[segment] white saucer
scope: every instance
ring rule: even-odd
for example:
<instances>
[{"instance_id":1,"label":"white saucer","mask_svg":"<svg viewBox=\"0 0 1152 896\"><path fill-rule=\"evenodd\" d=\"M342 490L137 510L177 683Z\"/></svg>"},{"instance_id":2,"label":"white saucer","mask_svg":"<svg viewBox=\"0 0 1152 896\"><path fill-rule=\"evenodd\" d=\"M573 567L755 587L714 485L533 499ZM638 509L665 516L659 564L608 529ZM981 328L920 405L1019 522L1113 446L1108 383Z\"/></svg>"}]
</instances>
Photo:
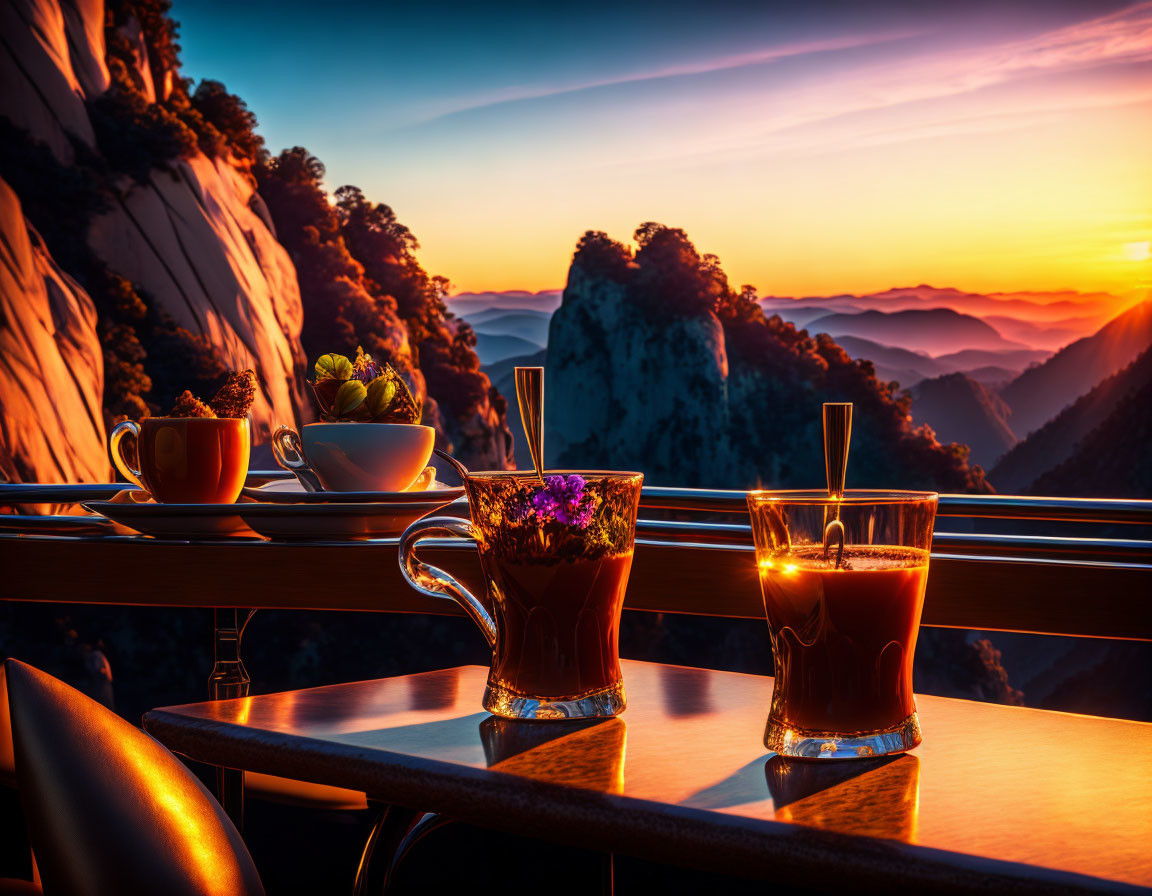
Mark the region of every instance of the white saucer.
<instances>
[{"instance_id":1,"label":"white saucer","mask_svg":"<svg viewBox=\"0 0 1152 896\"><path fill-rule=\"evenodd\" d=\"M363 492L306 491L297 479L270 482L260 486L243 488L242 495L258 502L280 504L433 504L440 506L464 495L463 486L449 486L439 482L432 482L430 488L418 491L390 492L367 491Z\"/></svg>"},{"instance_id":2,"label":"white saucer","mask_svg":"<svg viewBox=\"0 0 1152 896\"><path fill-rule=\"evenodd\" d=\"M275 540L337 540L396 537L400 535L410 524L452 502L453 494L442 498L403 503L398 501L363 503L348 503L331 501L324 503L248 503L235 505L236 511L248 527L262 535Z\"/></svg>"}]
</instances>

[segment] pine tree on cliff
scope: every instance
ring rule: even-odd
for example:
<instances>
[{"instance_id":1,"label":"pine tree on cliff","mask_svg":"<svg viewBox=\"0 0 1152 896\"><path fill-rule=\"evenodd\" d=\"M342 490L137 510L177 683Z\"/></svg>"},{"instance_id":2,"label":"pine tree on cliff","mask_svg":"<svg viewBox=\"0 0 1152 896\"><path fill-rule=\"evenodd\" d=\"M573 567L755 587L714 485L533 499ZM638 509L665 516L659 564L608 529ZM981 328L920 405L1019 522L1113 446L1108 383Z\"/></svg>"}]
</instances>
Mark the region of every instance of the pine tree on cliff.
<instances>
[{"instance_id":1,"label":"pine tree on cliff","mask_svg":"<svg viewBox=\"0 0 1152 896\"><path fill-rule=\"evenodd\" d=\"M600 232L586 232L577 245L563 302L549 338L559 349L587 338L610 357L586 361L610 371L636 370L643 382L610 375L595 380L603 393L596 400L614 408L622 426L634 428L625 439L607 432L580 431L581 412L552 418L568 437L559 463L636 467L665 483L717 486L819 487L824 481L819 409L823 401L852 401L856 408L849 484L859 487L936 488L949 491L990 491L981 468L967 464L967 446L939 444L930 428L910 425L910 396L877 379L871 362L854 360L828 334L812 336L775 316L765 317L752 287L733 290L716 256L699 254L684 231L648 222L635 231L636 253ZM587 378L593 368L549 348L549 379L563 391L573 371ZM677 410L658 420L644 414L641 405L660 401ZM704 352L683 340L697 333L716 343ZM614 316L612 327L604 327L594 314ZM642 330L641 336L618 336L619 329ZM704 399L717 406L703 409L691 405ZM679 389L683 395L669 399L665 392Z\"/></svg>"},{"instance_id":2,"label":"pine tree on cliff","mask_svg":"<svg viewBox=\"0 0 1152 896\"><path fill-rule=\"evenodd\" d=\"M351 255L341 232L341 221L323 189L324 165L300 146L258 163L255 169L259 190L272 216L278 240L286 247L296 267L305 320L301 338L306 355L311 359L329 351L353 356L358 345L378 359L386 361L408 376L416 369L403 323L397 312L396 301L367 279L362 265Z\"/></svg>"},{"instance_id":3,"label":"pine tree on cliff","mask_svg":"<svg viewBox=\"0 0 1152 896\"><path fill-rule=\"evenodd\" d=\"M340 187L331 205L323 187L324 165L302 147L296 147L273 158L263 158L254 168L259 190L269 210L280 242L287 248L296 267L304 310L303 346L310 358L331 351L354 354L357 345L403 372L421 396L427 396L425 422L437 427L465 462L480 467L504 468L511 465L511 436L505 425L506 402L481 371L471 327L449 314L443 302L447 281L429 275L415 258L416 239L387 205L370 203L356 186Z\"/></svg>"},{"instance_id":4,"label":"pine tree on cliff","mask_svg":"<svg viewBox=\"0 0 1152 896\"><path fill-rule=\"evenodd\" d=\"M397 309L407 328L410 342L417 348L419 366L426 380L429 391L454 418L466 417L488 402L499 403L501 416L507 404L480 370L480 361L474 350L476 339L471 327L448 311L444 301L449 284L445 278L429 276L414 255L420 245L409 229L399 222L390 206L371 203L355 186L343 186L336 191L336 213L344 240L351 253L362 265L369 280L396 302Z\"/></svg>"}]
</instances>

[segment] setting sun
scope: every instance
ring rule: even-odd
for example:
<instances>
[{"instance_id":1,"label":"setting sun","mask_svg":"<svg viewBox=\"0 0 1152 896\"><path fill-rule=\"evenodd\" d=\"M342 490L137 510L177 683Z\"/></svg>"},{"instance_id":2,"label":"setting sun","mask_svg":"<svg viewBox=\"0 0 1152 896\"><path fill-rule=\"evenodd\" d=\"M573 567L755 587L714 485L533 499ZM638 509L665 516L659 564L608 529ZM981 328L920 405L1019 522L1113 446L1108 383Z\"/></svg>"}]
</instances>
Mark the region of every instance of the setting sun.
<instances>
[{"instance_id":1,"label":"setting sun","mask_svg":"<svg viewBox=\"0 0 1152 896\"><path fill-rule=\"evenodd\" d=\"M1133 242L1124 244L1124 253L1126 258L1131 261L1146 261L1152 258L1152 242L1148 241Z\"/></svg>"}]
</instances>

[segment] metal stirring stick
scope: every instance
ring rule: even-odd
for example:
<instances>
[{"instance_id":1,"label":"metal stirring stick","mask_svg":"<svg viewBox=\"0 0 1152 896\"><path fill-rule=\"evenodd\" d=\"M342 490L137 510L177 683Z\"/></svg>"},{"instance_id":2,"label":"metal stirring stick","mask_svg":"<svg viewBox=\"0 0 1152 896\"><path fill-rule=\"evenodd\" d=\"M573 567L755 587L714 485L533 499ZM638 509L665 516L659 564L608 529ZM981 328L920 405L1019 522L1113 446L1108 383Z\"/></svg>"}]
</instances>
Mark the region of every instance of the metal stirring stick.
<instances>
[{"instance_id":1,"label":"metal stirring stick","mask_svg":"<svg viewBox=\"0 0 1152 896\"><path fill-rule=\"evenodd\" d=\"M543 367L515 367L515 379L517 396L522 423L537 476L543 484L543 424L544 410Z\"/></svg>"},{"instance_id":2,"label":"metal stirring stick","mask_svg":"<svg viewBox=\"0 0 1152 896\"><path fill-rule=\"evenodd\" d=\"M840 503L843 499L845 489L847 464L850 445L853 405L849 403L823 403L823 427L826 476L829 497L834 503L835 518L827 523L823 535L824 559L828 560L828 551L834 540L837 544L837 552L835 568L839 568L842 562L845 543L845 530L840 518Z\"/></svg>"}]
</instances>

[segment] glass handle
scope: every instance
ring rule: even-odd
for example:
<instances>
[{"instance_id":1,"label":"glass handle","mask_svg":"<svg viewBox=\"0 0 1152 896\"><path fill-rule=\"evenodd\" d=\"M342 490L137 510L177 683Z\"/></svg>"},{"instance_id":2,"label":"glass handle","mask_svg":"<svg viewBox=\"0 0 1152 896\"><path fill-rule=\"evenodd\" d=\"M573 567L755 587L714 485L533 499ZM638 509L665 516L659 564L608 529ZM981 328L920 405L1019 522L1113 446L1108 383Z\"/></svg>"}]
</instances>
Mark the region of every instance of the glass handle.
<instances>
[{"instance_id":1,"label":"glass handle","mask_svg":"<svg viewBox=\"0 0 1152 896\"><path fill-rule=\"evenodd\" d=\"M482 602L447 572L424 563L416 557L416 546L422 539L444 537L467 539L475 542L477 531L470 521L455 517L431 517L414 522L401 536L399 547L399 563L401 574L415 590L428 596L454 599L467 611L480 628L491 646L495 646L497 632L494 620Z\"/></svg>"},{"instance_id":2,"label":"glass handle","mask_svg":"<svg viewBox=\"0 0 1152 896\"><path fill-rule=\"evenodd\" d=\"M133 468L123 454L122 440L129 433L136 439L138 453L140 428L134 421L126 420L116 425L110 435L110 453L112 462L118 471L129 481L142 489L146 489L140 478L140 471Z\"/></svg>"},{"instance_id":3,"label":"glass handle","mask_svg":"<svg viewBox=\"0 0 1152 896\"><path fill-rule=\"evenodd\" d=\"M292 428L282 424L275 431L270 442L275 459L280 466L289 471L295 471L307 466L303 453L298 433Z\"/></svg>"}]
</instances>

